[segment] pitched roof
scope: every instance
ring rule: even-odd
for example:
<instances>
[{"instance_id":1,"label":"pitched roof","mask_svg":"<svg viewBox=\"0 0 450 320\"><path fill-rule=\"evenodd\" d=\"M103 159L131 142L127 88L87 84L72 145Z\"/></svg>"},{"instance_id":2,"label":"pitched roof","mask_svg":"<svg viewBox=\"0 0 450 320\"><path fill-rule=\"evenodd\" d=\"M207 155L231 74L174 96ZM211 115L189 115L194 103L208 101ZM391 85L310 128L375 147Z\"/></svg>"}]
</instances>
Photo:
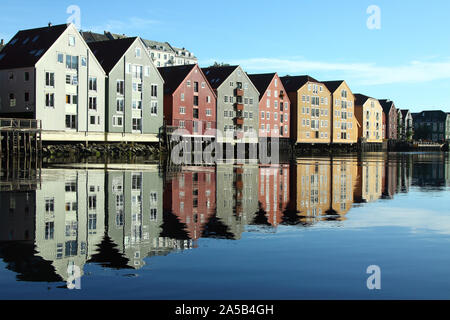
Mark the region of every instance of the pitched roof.
<instances>
[{"instance_id":1,"label":"pitched roof","mask_svg":"<svg viewBox=\"0 0 450 320\"><path fill-rule=\"evenodd\" d=\"M180 85L186 78L196 65L192 64L193 65L186 65L167 67L162 67L158 68L159 73L160 73L164 80L164 94L172 94Z\"/></svg>"},{"instance_id":2,"label":"pitched roof","mask_svg":"<svg viewBox=\"0 0 450 320\"><path fill-rule=\"evenodd\" d=\"M110 72L138 37L134 37L132 38L128 38L113 40L94 42L87 43L90 48L100 63L107 74L111 73Z\"/></svg>"},{"instance_id":3,"label":"pitched roof","mask_svg":"<svg viewBox=\"0 0 450 320\"><path fill-rule=\"evenodd\" d=\"M333 93L344 83L344 80L339 80L335 81L326 81L322 82L332 94Z\"/></svg>"},{"instance_id":4,"label":"pitched roof","mask_svg":"<svg viewBox=\"0 0 450 320\"><path fill-rule=\"evenodd\" d=\"M357 94L359 93L355 94L354 93L355 101L355 106L360 106L364 105L367 101L367 100L371 98L371 97L361 94Z\"/></svg>"},{"instance_id":5,"label":"pitched roof","mask_svg":"<svg viewBox=\"0 0 450 320\"><path fill-rule=\"evenodd\" d=\"M35 66L40 59L62 34L68 28L68 24L60 24L62 25L48 26L46 27L19 31L12 39L2 50L0 56L0 69L11 69Z\"/></svg>"},{"instance_id":6,"label":"pitched roof","mask_svg":"<svg viewBox=\"0 0 450 320\"><path fill-rule=\"evenodd\" d=\"M403 117L406 117L409 112L410 114L410 111L406 109L402 109L401 112Z\"/></svg>"},{"instance_id":7,"label":"pitched roof","mask_svg":"<svg viewBox=\"0 0 450 320\"><path fill-rule=\"evenodd\" d=\"M393 106L394 108L395 106L394 102L388 99L380 99L382 100L378 100L381 105L383 109L384 113L389 114L389 113Z\"/></svg>"},{"instance_id":8,"label":"pitched roof","mask_svg":"<svg viewBox=\"0 0 450 320\"><path fill-rule=\"evenodd\" d=\"M308 82L318 82L319 84L319 81L307 75L303 75L301 76L288 76L282 77L280 78L286 91L288 92L297 91L304 85Z\"/></svg>"},{"instance_id":9,"label":"pitched roof","mask_svg":"<svg viewBox=\"0 0 450 320\"><path fill-rule=\"evenodd\" d=\"M269 86L273 79L276 75L276 73L268 73L264 74L248 74L249 79L250 79L259 92L260 94L260 98L262 97Z\"/></svg>"},{"instance_id":10,"label":"pitched roof","mask_svg":"<svg viewBox=\"0 0 450 320\"><path fill-rule=\"evenodd\" d=\"M213 89L217 89L238 67L239 66L224 66L220 67L216 67L202 68L202 70L208 80L208 81Z\"/></svg>"},{"instance_id":11,"label":"pitched roof","mask_svg":"<svg viewBox=\"0 0 450 320\"><path fill-rule=\"evenodd\" d=\"M106 35L106 34L95 33L90 31L81 31L80 33L84 39L87 43L91 42L95 42L102 41L113 40Z\"/></svg>"}]
</instances>

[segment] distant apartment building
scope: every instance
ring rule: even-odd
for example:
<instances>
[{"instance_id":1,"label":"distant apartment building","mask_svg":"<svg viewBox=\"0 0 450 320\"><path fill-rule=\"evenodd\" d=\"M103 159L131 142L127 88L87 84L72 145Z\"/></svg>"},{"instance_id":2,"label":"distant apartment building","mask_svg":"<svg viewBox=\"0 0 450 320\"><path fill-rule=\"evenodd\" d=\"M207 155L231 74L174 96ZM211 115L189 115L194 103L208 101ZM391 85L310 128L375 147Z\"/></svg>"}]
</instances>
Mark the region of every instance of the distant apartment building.
<instances>
[{"instance_id":1,"label":"distant apartment building","mask_svg":"<svg viewBox=\"0 0 450 320\"><path fill-rule=\"evenodd\" d=\"M410 111L405 109L398 110L399 114L399 119L398 117L399 122L398 127L400 138L402 140L408 140L412 139L414 131L413 123L413 119L412 115Z\"/></svg>"},{"instance_id":2,"label":"distant apartment building","mask_svg":"<svg viewBox=\"0 0 450 320\"><path fill-rule=\"evenodd\" d=\"M178 48L173 46L167 42L161 42L150 40L142 39L156 67L162 67L183 65L196 64L198 63L198 59L192 52L185 48ZM90 31L86 31L81 33L87 42L113 40L127 38L127 36L125 35L114 34L105 30L103 34L95 33Z\"/></svg>"},{"instance_id":3,"label":"distant apartment building","mask_svg":"<svg viewBox=\"0 0 450 320\"><path fill-rule=\"evenodd\" d=\"M355 116L355 98L350 88L344 80L339 80L337 81L327 81L323 82L330 92L332 96L330 101L331 105L330 113L332 118L331 121L331 135L332 139L331 142L337 144L352 144L358 142L358 123Z\"/></svg>"},{"instance_id":4,"label":"distant apartment building","mask_svg":"<svg viewBox=\"0 0 450 320\"><path fill-rule=\"evenodd\" d=\"M105 72L100 64L72 23L41 28L19 31L0 53L0 115L4 117L37 119L42 121L43 140L83 141L88 140L102 140L105 129Z\"/></svg>"},{"instance_id":5,"label":"distant apartment building","mask_svg":"<svg viewBox=\"0 0 450 320\"><path fill-rule=\"evenodd\" d=\"M436 142L450 141L450 114L439 110L433 111L424 111L417 113L412 114L413 119L414 131L414 138L417 140L426 140Z\"/></svg>"},{"instance_id":6,"label":"distant apartment building","mask_svg":"<svg viewBox=\"0 0 450 320\"><path fill-rule=\"evenodd\" d=\"M269 73L267 74L250 74L249 77L259 92L259 137L290 139L290 112L291 110L289 97L277 73Z\"/></svg>"},{"instance_id":7,"label":"distant apartment building","mask_svg":"<svg viewBox=\"0 0 450 320\"><path fill-rule=\"evenodd\" d=\"M397 140L398 136L398 112L393 101L386 99L381 99L379 101L383 109L383 113L385 114L386 120L386 128L385 137L386 139Z\"/></svg>"},{"instance_id":8,"label":"distant apartment building","mask_svg":"<svg viewBox=\"0 0 450 320\"><path fill-rule=\"evenodd\" d=\"M371 143L383 143L382 126L382 116L383 110L378 100L361 94L355 94L355 114L356 118L360 125L358 128L358 134L359 138L366 142Z\"/></svg>"},{"instance_id":9,"label":"distant apartment building","mask_svg":"<svg viewBox=\"0 0 450 320\"><path fill-rule=\"evenodd\" d=\"M331 93L324 84L309 76L288 76L280 78L288 94L291 104L291 140L298 144L309 143L327 144L331 142L331 130L332 122L330 105L331 103Z\"/></svg>"},{"instance_id":10,"label":"distant apartment building","mask_svg":"<svg viewBox=\"0 0 450 320\"><path fill-rule=\"evenodd\" d=\"M124 140L131 141L154 142L160 141L158 136L163 123L163 80L157 69L153 64L140 38L125 38L121 39L93 42L88 43L90 48L102 65L108 76L106 80L106 130L108 134L108 141L119 141Z\"/></svg>"},{"instance_id":11,"label":"distant apartment building","mask_svg":"<svg viewBox=\"0 0 450 320\"><path fill-rule=\"evenodd\" d=\"M186 65L171 67L163 67L158 69L165 82L164 89L164 124L173 129L180 129L188 131L188 135L197 136L203 136L207 135L215 137L215 132L211 129L216 129L216 95L200 67L196 65Z\"/></svg>"},{"instance_id":12,"label":"distant apartment building","mask_svg":"<svg viewBox=\"0 0 450 320\"><path fill-rule=\"evenodd\" d=\"M216 108L217 114L217 129L223 135L217 137L217 141L232 144L241 143L254 144L258 144L259 112L259 98L260 94L250 79L240 66L225 66L223 67L211 67L202 69L211 86L215 91L217 98Z\"/></svg>"}]
</instances>

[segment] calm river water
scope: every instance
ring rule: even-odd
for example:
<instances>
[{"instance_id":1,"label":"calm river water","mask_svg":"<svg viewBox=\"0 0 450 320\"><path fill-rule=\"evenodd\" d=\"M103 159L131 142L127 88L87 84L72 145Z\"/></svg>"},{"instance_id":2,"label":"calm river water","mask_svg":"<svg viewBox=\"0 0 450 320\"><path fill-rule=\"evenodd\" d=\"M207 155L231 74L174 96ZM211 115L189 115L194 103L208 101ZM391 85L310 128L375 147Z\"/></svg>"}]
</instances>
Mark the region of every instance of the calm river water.
<instances>
[{"instance_id":1,"label":"calm river water","mask_svg":"<svg viewBox=\"0 0 450 320\"><path fill-rule=\"evenodd\" d=\"M305 157L291 163L269 166L247 165L219 165L215 167L166 168L152 164L65 165L23 170L3 167L0 182L0 299L312 299L381 299L450 298L450 162L448 154L375 154L363 156ZM368 290L368 266L379 266L381 290Z\"/></svg>"}]
</instances>

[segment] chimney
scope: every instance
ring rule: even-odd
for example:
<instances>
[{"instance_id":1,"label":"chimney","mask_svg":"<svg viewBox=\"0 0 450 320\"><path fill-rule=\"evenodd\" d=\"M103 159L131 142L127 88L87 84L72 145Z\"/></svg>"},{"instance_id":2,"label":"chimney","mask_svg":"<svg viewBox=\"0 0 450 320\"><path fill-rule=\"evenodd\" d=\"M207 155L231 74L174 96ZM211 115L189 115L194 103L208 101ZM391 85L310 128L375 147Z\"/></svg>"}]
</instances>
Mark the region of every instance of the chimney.
<instances>
[{"instance_id":1,"label":"chimney","mask_svg":"<svg viewBox=\"0 0 450 320\"><path fill-rule=\"evenodd\" d=\"M4 44L4 39L1 39L0 41L0 45L3 46Z\"/></svg>"},{"instance_id":2,"label":"chimney","mask_svg":"<svg viewBox=\"0 0 450 320\"><path fill-rule=\"evenodd\" d=\"M50 21L48 24L48 27L52 27L52 23Z\"/></svg>"}]
</instances>

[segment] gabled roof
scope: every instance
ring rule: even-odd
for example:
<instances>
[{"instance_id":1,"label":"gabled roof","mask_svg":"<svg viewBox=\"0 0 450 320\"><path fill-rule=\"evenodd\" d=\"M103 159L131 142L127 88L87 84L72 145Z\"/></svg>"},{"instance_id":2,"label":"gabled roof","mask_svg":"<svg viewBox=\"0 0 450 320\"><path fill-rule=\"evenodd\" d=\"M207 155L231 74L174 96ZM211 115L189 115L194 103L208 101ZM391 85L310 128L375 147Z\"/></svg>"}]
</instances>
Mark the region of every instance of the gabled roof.
<instances>
[{"instance_id":1,"label":"gabled roof","mask_svg":"<svg viewBox=\"0 0 450 320\"><path fill-rule=\"evenodd\" d=\"M60 24L62 25L48 26L46 27L19 31L3 49L0 54L0 69L9 69L29 67L33 67L64 32L65 32L69 25L67 24Z\"/></svg>"},{"instance_id":2,"label":"gabled roof","mask_svg":"<svg viewBox=\"0 0 450 320\"><path fill-rule=\"evenodd\" d=\"M342 80L337 80L335 81L326 81L322 82L327 88L330 92L331 93L333 93L346 81Z\"/></svg>"},{"instance_id":3,"label":"gabled roof","mask_svg":"<svg viewBox=\"0 0 450 320\"><path fill-rule=\"evenodd\" d=\"M157 69L163 78L165 83L164 86L164 94L173 94L180 85L186 78L189 74L197 65L191 64L193 65L186 65L167 67L161 67Z\"/></svg>"},{"instance_id":4,"label":"gabled roof","mask_svg":"<svg viewBox=\"0 0 450 320\"><path fill-rule=\"evenodd\" d=\"M202 70L208 80L208 81L213 89L217 89L238 67L239 66L225 66L221 67L216 67L202 68Z\"/></svg>"},{"instance_id":5,"label":"gabled roof","mask_svg":"<svg viewBox=\"0 0 450 320\"><path fill-rule=\"evenodd\" d=\"M402 109L401 112L403 117L406 117L408 113L409 113L411 112L407 109Z\"/></svg>"},{"instance_id":6,"label":"gabled roof","mask_svg":"<svg viewBox=\"0 0 450 320\"><path fill-rule=\"evenodd\" d=\"M270 84L276 75L276 73L268 73L264 74L248 74L249 79L250 79L259 92L260 94L260 98L262 97L270 85Z\"/></svg>"},{"instance_id":7,"label":"gabled roof","mask_svg":"<svg viewBox=\"0 0 450 320\"><path fill-rule=\"evenodd\" d=\"M100 63L107 74L109 74L111 71L126 52L135 41L137 37L129 38L96 42L92 42L88 43L88 45L97 59Z\"/></svg>"},{"instance_id":8,"label":"gabled roof","mask_svg":"<svg viewBox=\"0 0 450 320\"><path fill-rule=\"evenodd\" d=\"M388 99L380 99L382 100L378 100L382 107L384 113L389 114L390 110L395 106L394 102Z\"/></svg>"},{"instance_id":9,"label":"gabled roof","mask_svg":"<svg viewBox=\"0 0 450 320\"><path fill-rule=\"evenodd\" d=\"M357 94L359 93L355 94L354 93L355 101L355 106L360 106L364 105L367 101L369 99L371 99L371 97L361 94Z\"/></svg>"},{"instance_id":10,"label":"gabled roof","mask_svg":"<svg viewBox=\"0 0 450 320\"><path fill-rule=\"evenodd\" d=\"M280 78L286 91L289 92L297 91L302 87L308 82L315 82L319 83L321 82L307 75L303 75L301 76L288 76L282 77Z\"/></svg>"}]
</instances>

